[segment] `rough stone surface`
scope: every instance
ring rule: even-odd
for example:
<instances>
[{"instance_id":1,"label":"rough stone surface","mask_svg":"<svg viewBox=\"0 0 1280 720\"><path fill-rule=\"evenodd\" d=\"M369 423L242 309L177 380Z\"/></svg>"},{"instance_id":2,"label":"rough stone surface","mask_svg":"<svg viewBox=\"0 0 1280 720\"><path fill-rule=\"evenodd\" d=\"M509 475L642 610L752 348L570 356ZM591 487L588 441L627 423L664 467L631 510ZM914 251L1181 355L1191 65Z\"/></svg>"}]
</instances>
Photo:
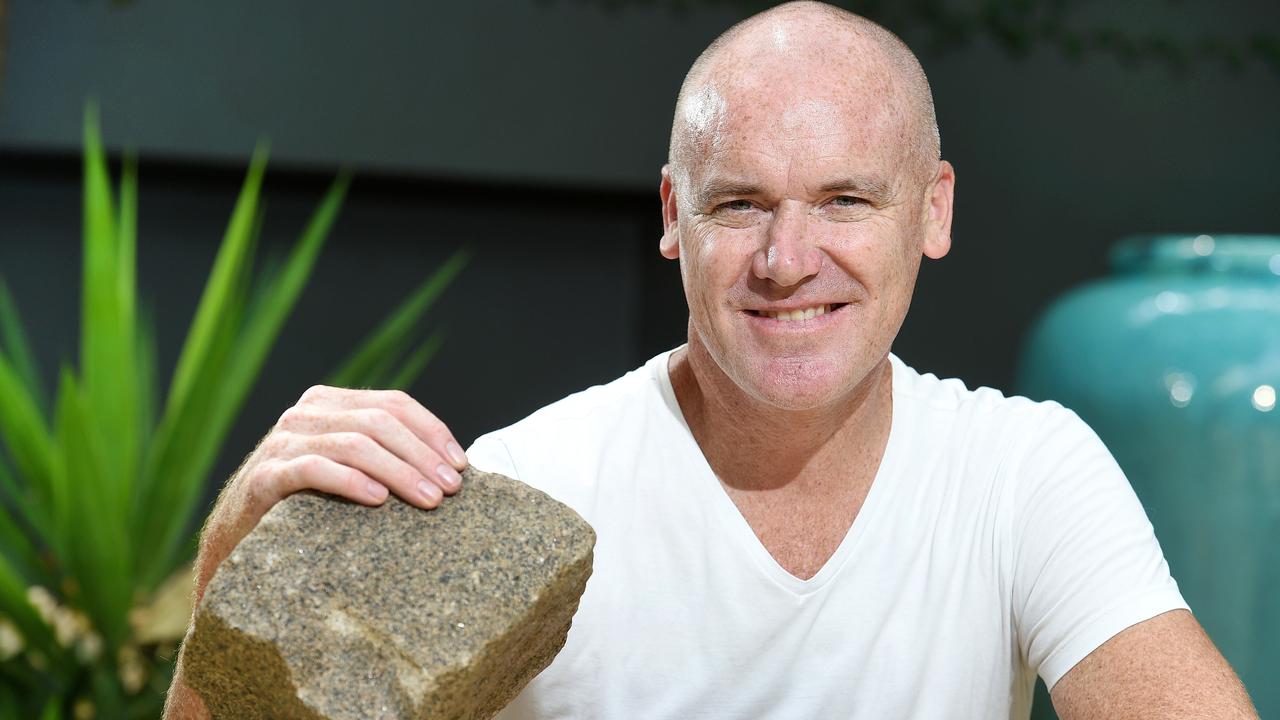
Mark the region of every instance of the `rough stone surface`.
<instances>
[{"instance_id":1,"label":"rough stone surface","mask_svg":"<svg viewBox=\"0 0 1280 720\"><path fill-rule=\"evenodd\" d=\"M595 533L574 511L521 482L468 468L459 493L428 512L391 497L381 507L368 507L307 490L278 503L220 566L203 597L185 653L187 681L202 697L216 719L490 718L506 705L561 649L591 569Z\"/></svg>"}]
</instances>

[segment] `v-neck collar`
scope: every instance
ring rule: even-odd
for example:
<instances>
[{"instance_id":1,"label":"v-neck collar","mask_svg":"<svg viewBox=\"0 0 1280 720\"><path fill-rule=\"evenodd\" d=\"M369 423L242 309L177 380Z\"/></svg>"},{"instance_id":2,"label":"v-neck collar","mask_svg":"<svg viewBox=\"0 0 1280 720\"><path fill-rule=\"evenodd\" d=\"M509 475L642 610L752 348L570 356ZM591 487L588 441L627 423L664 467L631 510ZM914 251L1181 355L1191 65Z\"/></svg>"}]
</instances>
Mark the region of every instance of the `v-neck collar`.
<instances>
[{"instance_id":1,"label":"v-neck collar","mask_svg":"<svg viewBox=\"0 0 1280 720\"><path fill-rule=\"evenodd\" d=\"M889 358L893 374L892 391L892 413L889 437L877 471L861 508L837 548L815 575L808 579L801 579L783 568L766 549L732 499L725 491L695 439L677 400L670 377L669 366L670 356L686 345L682 345L655 357L653 369L666 405L683 430L686 441L682 450L690 455L692 466L698 468L698 477L690 478L691 490L697 493L701 501L709 504L736 544L750 554L760 570L778 585L798 596L810 595L828 584L838 573L877 519L880 506L894 483L899 460L902 430L908 403L902 402L902 391L907 381L901 361L890 352Z\"/></svg>"}]
</instances>

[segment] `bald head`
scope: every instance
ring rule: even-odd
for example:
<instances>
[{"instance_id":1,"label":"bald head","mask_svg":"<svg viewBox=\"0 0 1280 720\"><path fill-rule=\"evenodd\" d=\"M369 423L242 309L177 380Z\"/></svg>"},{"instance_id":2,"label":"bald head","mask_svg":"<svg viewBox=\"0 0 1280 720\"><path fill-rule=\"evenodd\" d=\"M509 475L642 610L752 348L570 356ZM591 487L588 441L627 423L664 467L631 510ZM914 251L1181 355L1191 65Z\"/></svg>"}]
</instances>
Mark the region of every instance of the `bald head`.
<instances>
[{"instance_id":1,"label":"bald head","mask_svg":"<svg viewBox=\"0 0 1280 720\"><path fill-rule=\"evenodd\" d=\"M933 178L940 156L940 140L931 92L924 71L910 49L894 34L864 17L818 2L793 2L775 7L738 23L721 35L697 58L683 82L677 102L670 143L669 162L673 176L686 178L690 163L717 150L730 115L776 112L779 131L785 133L789 111L806 103L826 103L823 107L858 118L861 124L894 138L891 163L900 166L897 175L921 184Z\"/></svg>"}]
</instances>

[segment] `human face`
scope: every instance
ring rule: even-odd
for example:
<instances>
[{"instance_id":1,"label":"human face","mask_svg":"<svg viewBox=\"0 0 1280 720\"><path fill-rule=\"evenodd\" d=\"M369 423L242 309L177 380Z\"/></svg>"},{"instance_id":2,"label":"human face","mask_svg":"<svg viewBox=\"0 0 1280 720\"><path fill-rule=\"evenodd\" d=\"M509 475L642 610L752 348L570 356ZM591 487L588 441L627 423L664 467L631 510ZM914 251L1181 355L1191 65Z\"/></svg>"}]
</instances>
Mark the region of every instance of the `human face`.
<instances>
[{"instance_id":1,"label":"human face","mask_svg":"<svg viewBox=\"0 0 1280 720\"><path fill-rule=\"evenodd\" d=\"M691 146L697 148L675 172L664 167L662 187L665 230L661 248L667 257L678 257L690 313L690 345L702 345L724 377L756 400L782 409L803 410L831 406L851 396L885 357L905 317L923 253L939 258L949 249L950 181L939 192L937 175L922 189L919 177L912 177L900 124L902 116L860 89L817 87L799 81L779 92L779 85L704 92L689 115L703 124ZM815 316L800 320L780 320L768 314L810 309ZM950 174L949 164L940 163L943 180Z\"/></svg>"}]
</instances>

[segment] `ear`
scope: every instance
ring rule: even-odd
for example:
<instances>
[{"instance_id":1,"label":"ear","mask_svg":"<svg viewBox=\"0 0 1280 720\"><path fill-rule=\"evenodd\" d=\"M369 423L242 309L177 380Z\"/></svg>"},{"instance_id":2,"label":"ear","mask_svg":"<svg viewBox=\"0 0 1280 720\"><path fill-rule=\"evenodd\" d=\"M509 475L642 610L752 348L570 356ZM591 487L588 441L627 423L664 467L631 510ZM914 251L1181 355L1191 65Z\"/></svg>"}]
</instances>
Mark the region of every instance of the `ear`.
<instances>
[{"instance_id":1,"label":"ear","mask_svg":"<svg viewBox=\"0 0 1280 720\"><path fill-rule=\"evenodd\" d=\"M949 161L940 160L937 173L929 186L926 212L923 254L931 259L941 259L949 252L951 245L951 230L954 201L955 170Z\"/></svg>"},{"instance_id":2,"label":"ear","mask_svg":"<svg viewBox=\"0 0 1280 720\"><path fill-rule=\"evenodd\" d=\"M676 196L671 181L670 164L662 166L661 173L660 194L662 209L663 234L660 240L660 252L663 257L670 259L678 259L680 250L679 245Z\"/></svg>"}]
</instances>

